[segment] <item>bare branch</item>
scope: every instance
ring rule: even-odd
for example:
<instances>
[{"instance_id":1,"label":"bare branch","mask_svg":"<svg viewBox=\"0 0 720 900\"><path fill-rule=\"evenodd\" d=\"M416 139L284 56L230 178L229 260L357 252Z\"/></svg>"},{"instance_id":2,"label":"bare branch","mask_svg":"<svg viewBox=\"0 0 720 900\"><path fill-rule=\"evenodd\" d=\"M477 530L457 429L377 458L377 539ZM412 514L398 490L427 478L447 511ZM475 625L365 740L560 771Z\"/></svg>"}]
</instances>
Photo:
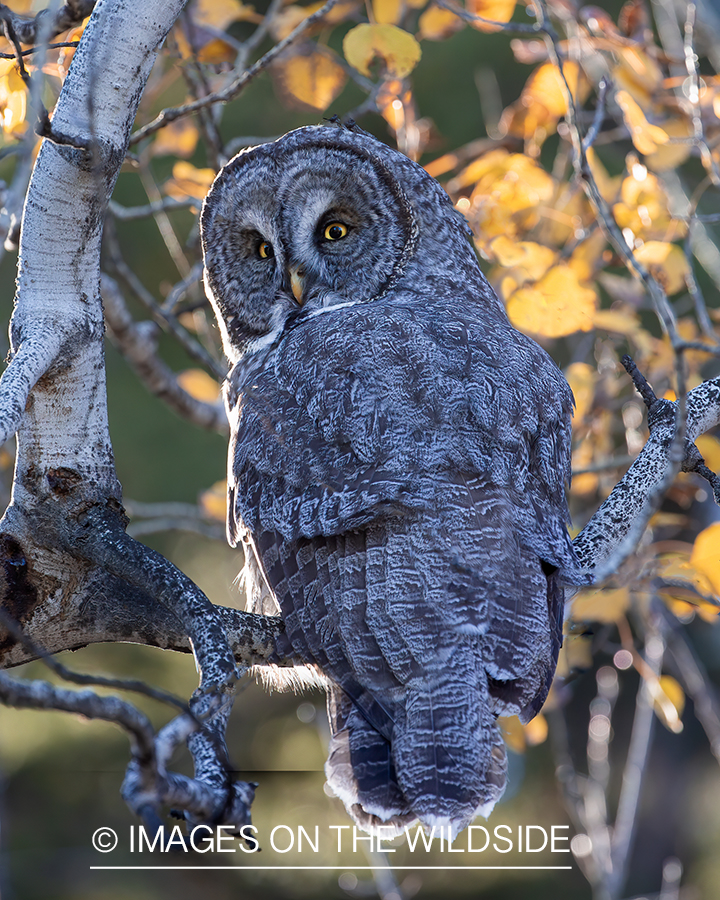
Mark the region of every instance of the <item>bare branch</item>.
<instances>
[{"instance_id":1,"label":"bare branch","mask_svg":"<svg viewBox=\"0 0 720 900\"><path fill-rule=\"evenodd\" d=\"M159 358L157 341L158 327L150 322L136 323L128 312L118 286L114 280L106 275L101 279L106 319L109 329L110 337L136 373L151 392L166 402L177 414L201 427L225 434L228 429L226 413L221 403L211 404L194 398L178 384L176 374Z\"/></svg>"},{"instance_id":2,"label":"bare branch","mask_svg":"<svg viewBox=\"0 0 720 900\"><path fill-rule=\"evenodd\" d=\"M51 38L81 24L83 20L91 14L96 4L96 0L71 0L54 12L49 9L41 10L36 16L31 18L20 16L4 5L0 5L0 20L9 23L22 44L29 45L39 43L44 39L43 34Z\"/></svg>"},{"instance_id":3,"label":"bare branch","mask_svg":"<svg viewBox=\"0 0 720 900\"><path fill-rule=\"evenodd\" d=\"M238 76L232 83L220 91L209 94L183 106L165 109L153 120L134 133L129 141L132 146L171 122L217 103L225 103L235 98L242 90L274 61L283 51L296 42L312 27L324 18L339 0L328 0L325 4L305 19L288 35L276 44L255 63Z\"/></svg>"},{"instance_id":4,"label":"bare branch","mask_svg":"<svg viewBox=\"0 0 720 900\"><path fill-rule=\"evenodd\" d=\"M0 444L4 443L16 433L20 425L30 393L41 377L46 373L57 357L62 343L62 335L55 329L44 329L38 325L34 334L28 335L23 341L0 380Z\"/></svg>"}]
</instances>

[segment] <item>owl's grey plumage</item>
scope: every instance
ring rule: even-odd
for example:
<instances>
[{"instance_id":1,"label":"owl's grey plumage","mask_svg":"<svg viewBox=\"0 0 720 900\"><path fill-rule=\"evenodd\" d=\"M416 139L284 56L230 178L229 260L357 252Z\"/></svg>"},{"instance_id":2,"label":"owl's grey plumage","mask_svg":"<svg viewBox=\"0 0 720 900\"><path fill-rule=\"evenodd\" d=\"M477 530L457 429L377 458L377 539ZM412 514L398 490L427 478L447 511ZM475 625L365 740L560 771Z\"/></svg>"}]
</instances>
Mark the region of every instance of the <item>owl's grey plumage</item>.
<instances>
[{"instance_id":1,"label":"owl's grey plumage","mask_svg":"<svg viewBox=\"0 0 720 900\"><path fill-rule=\"evenodd\" d=\"M536 343L514 330L478 265L466 223L437 183L422 168L361 130L325 126L302 128L237 156L220 172L205 202L201 221L208 291L232 366L225 391L230 420L228 535L231 543L245 542L249 608L282 615L286 628L281 651L317 668L326 682L332 737L326 771L329 782L361 827L448 824L456 834L477 814L488 815L505 786L507 758L495 717L515 713L526 722L540 710L552 679L562 638L562 593L554 569L576 565L566 526L572 394L560 371Z\"/></svg>"}]
</instances>

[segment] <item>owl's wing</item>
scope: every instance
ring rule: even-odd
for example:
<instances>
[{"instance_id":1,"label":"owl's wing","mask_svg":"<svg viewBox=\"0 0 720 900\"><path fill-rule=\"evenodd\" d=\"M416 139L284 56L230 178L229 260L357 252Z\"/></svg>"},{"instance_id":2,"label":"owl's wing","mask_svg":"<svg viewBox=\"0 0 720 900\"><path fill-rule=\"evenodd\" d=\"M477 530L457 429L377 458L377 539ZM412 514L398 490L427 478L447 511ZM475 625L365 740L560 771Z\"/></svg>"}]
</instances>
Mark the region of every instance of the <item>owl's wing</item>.
<instances>
[{"instance_id":1,"label":"owl's wing","mask_svg":"<svg viewBox=\"0 0 720 900\"><path fill-rule=\"evenodd\" d=\"M409 808L427 824L437 821L465 824L479 810L489 811L504 787L505 757L494 716L514 712L531 719L546 695L561 639L561 595L551 570L558 565L570 569L575 561L565 524L564 482L568 476L571 397L566 382L541 349L508 327L488 329L483 321L459 321L455 308L444 319L418 320L418 311L395 304L391 310L360 309L353 315L325 314L287 334L271 357L233 376L239 399L232 448L230 534L241 523L252 533L260 564L282 610L289 645L307 661L315 661L352 701L376 736L369 742L356 715L338 719L336 749L328 765L330 781L342 785L346 803L385 820L405 815ZM366 767L350 784L344 776L348 756ZM376 803L379 795L392 798L395 783L405 802Z\"/></svg>"}]
</instances>

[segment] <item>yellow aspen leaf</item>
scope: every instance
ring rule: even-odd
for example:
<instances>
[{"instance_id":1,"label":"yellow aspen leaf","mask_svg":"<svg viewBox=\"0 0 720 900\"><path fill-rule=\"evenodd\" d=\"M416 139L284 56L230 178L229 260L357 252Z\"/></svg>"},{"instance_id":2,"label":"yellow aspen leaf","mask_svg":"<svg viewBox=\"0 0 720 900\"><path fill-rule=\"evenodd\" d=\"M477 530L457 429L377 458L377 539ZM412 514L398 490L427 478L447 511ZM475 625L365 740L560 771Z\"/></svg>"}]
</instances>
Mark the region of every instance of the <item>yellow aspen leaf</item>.
<instances>
[{"instance_id":1,"label":"yellow aspen leaf","mask_svg":"<svg viewBox=\"0 0 720 900\"><path fill-rule=\"evenodd\" d=\"M529 106L533 103L537 103L543 106L554 116L558 118L564 116L567 112L567 96L564 82L557 67L551 63L544 63L530 77L523 90L522 99L524 105ZM582 100L589 90L589 86L577 63L571 61L563 63L563 72L574 98Z\"/></svg>"},{"instance_id":2,"label":"yellow aspen leaf","mask_svg":"<svg viewBox=\"0 0 720 900\"><path fill-rule=\"evenodd\" d=\"M438 178L455 168L459 161L456 153L448 153L426 164L424 168L431 177Z\"/></svg>"},{"instance_id":3,"label":"yellow aspen leaf","mask_svg":"<svg viewBox=\"0 0 720 900\"><path fill-rule=\"evenodd\" d=\"M220 388L217 381L204 371L200 369L189 369L178 374L177 379L178 384L189 394L197 400L209 403L213 403L217 402L220 392Z\"/></svg>"},{"instance_id":4,"label":"yellow aspen leaf","mask_svg":"<svg viewBox=\"0 0 720 900\"><path fill-rule=\"evenodd\" d=\"M294 53L277 61L272 68L273 75L282 98L293 106L318 112L324 111L338 96L346 84L347 75L331 49L312 45L309 49Z\"/></svg>"},{"instance_id":5,"label":"yellow aspen leaf","mask_svg":"<svg viewBox=\"0 0 720 900\"><path fill-rule=\"evenodd\" d=\"M639 262L646 266L651 273L662 286L668 295L674 294L686 287L686 276L689 272L689 264L683 251L678 245L660 241L648 241L635 251L635 255Z\"/></svg>"},{"instance_id":6,"label":"yellow aspen leaf","mask_svg":"<svg viewBox=\"0 0 720 900\"><path fill-rule=\"evenodd\" d=\"M685 224L678 220L673 220L669 212L667 195L657 177L653 174L633 156L628 156L629 176L622 180L620 195L620 201L613 206L614 217L621 229L629 228L635 237L639 237L645 240L681 237L685 230Z\"/></svg>"},{"instance_id":7,"label":"yellow aspen leaf","mask_svg":"<svg viewBox=\"0 0 720 900\"><path fill-rule=\"evenodd\" d=\"M530 334L550 338L563 337L579 331L591 331L593 326L592 318L597 305L597 294L593 289L581 285L572 269L566 263L552 267L534 286L522 287L509 298L507 305L507 314L515 327Z\"/></svg>"},{"instance_id":8,"label":"yellow aspen leaf","mask_svg":"<svg viewBox=\"0 0 720 900\"><path fill-rule=\"evenodd\" d=\"M490 21L490 22L507 23L513 16L517 0L467 0L466 5L467 10L474 15ZM496 26L488 23L474 22L472 27L487 33L495 32L500 29Z\"/></svg>"},{"instance_id":9,"label":"yellow aspen leaf","mask_svg":"<svg viewBox=\"0 0 720 900\"><path fill-rule=\"evenodd\" d=\"M697 605L697 613L704 621L712 624L715 622L720 614L720 607L709 603L702 602Z\"/></svg>"},{"instance_id":10,"label":"yellow aspen leaf","mask_svg":"<svg viewBox=\"0 0 720 900\"><path fill-rule=\"evenodd\" d=\"M464 27L464 23L459 17L449 10L432 5L419 17L419 31L421 38L429 40L443 40Z\"/></svg>"},{"instance_id":11,"label":"yellow aspen leaf","mask_svg":"<svg viewBox=\"0 0 720 900\"><path fill-rule=\"evenodd\" d=\"M218 65L225 62L233 62L236 57L237 53L231 44L219 38L215 38L205 43L197 53L197 60L202 63L210 65Z\"/></svg>"},{"instance_id":12,"label":"yellow aspen leaf","mask_svg":"<svg viewBox=\"0 0 720 900\"><path fill-rule=\"evenodd\" d=\"M626 614L630 603L630 594L628 588L619 588L611 590L584 590L579 593L572 602L572 608L571 616L574 621L581 622L615 623Z\"/></svg>"},{"instance_id":13,"label":"yellow aspen leaf","mask_svg":"<svg viewBox=\"0 0 720 900\"><path fill-rule=\"evenodd\" d=\"M320 9L324 4L321 0L317 2L304 6L293 4L287 6L275 15L270 23L269 29L272 36L277 40L283 39L288 35L305 19ZM359 0L342 0L329 10L315 26L318 29L343 22L359 4Z\"/></svg>"},{"instance_id":14,"label":"yellow aspen leaf","mask_svg":"<svg viewBox=\"0 0 720 900\"><path fill-rule=\"evenodd\" d=\"M421 9L427 5L428 0L406 0L406 6L413 9Z\"/></svg>"},{"instance_id":15,"label":"yellow aspen leaf","mask_svg":"<svg viewBox=\"0 0 720 900\"><path fill-rule=\"evenodd\" d=\"M555 262L556 254L552 249L533 242L515 242L503 235L502 235L495 238L489 246L490 253L493 254L499 265L505 268L521 269L522 280L538 281Z\"/></svg>"},{"instance_id":16,"label":"yellow aspen leaf","mask_svg":"<svg viewBox=\"0 0 720 900\"><path fill-rule=\"evenodd\" d=\"M547 720L543 714L540 713L528 723L524 727L525 739L528 746L535 746L544 742L547 738L549 730Z\"/></svg>"},{"instance_id":17,"label":"yellow aspen leaf","mask_svg":"<svg viewBox=\"0 0 720 900\"><path fill-rule=\"evenodd\" d=\"M618 62L611 72L618 87L622 88L639 102L649 105L656 90L661 86L663 78L662 70L654 59L637 45L623 47L617 54Z\"/></svg>"},{"instance_id":18,"label":"yellow aspen leaf","mask_svg":"<svg viewBox=\"0 0 720 900\"><path fill-rule=\"evenodd\" d=\"M204 514L209 518L217 520L221 522L225 522L227 513L227 485L225 479L215 483L207 490L202 493L199 498L199 504Z\"/></svg>"},{"instance_id":19,"label":"yellow aspen leaf","mask_svg":"<svg viewBox=\"0 0 720 900\"><path fill-rule=\"evenodd\" d=\"M346 35L343 41L343 50L348 63L366 76L370 75L370 64L376 57L381 59L389 76L402 79L408 76L421 58L421 48L414 36L394 25L360 24L351 29Z\"/></svg>"},{"instance_id":20,"label":"yellow aspen leaf","mask_svg":"<svg viewBox=\"0 0 720 900\"><path fill-rule=\"evenodd\" d=\"M679 142L668 142L659 147L652 153L646 155L645 162L653 171L666 171L675 169L683 163L690 155L693 145L693 126L689 119L682 117L676 117L663 122L663 130L670 139L674 139Z\"/></svg>"},{"instance_id":21,"label":"yellow aspen leaf","mask_svg":"<svg viewBox=\"0 0 720 900\"><path fill-rule=\"evenodd\" d=\"M554 190L553 178L533 160L522 154L517 153L513 154L504 149L496 149L479 157L462 170L452 182L452 191L475 184L479 193L490 193L501 182L511 183L519 187L517 199L524 206L516 206L517 209L536 204L542 200L551 200Z\"/></svg>"},{"instance_id":22,"label":"yellow aspen leaf","mask_svg":"<svg viewBox=\"0 0 720 900\"><path fill-rule=\"evenodd\" d=\"M643 111L627 91L617 91L616 99L621 109L633 143L638 151L643 154L654 154L660 146L668 143L669 135L660 127L648 122Z\"/></svg>"},{"instance_id":23,"label":"yellow aspen leaf","mask_svg":"<svg viewBox=\"0 0 720 900\"><path fill-rule=\"evenodd\" d=\"M655 712L666 727L674 733L679 733L684 729L680 720L685 704L685 693L676 679L668 675L662 675L655 685L652 681L649 684L653 698Z\"/></svg>"},{"instance_id":24,"label":"yellow aspen leaf","mask_svg":"<svg viewBox=\"0 0 720 900\"><path fill-rule=\"evenodd\" d=\"M509 749L518 754L524 753L526 748L526 737L524 727L517 716L500 716L497 720L499 726L504 740Z\"/></svg>"},{"instance_id":25,"label":"yellow aspen leaf","mask_svg":"<svg viewBox=\"0 0 720 900\"><path fill-rule=\"evenodd\" d=\"M287 6L274 15L270 23L269 29L272 36L275 40L281 40L288 36L301 22L311 14L312 10L308 7L302 7L295 4Z\"/></svg>"},{"instance_id":26,"label":"yellow aspen leaf","mask_svg":"<svg viewBox=\"0 0 720 900\"><path fill-rule=\"evenodd\" d=\"M599 475L595 473L584 473L573 477L571 488L571 494L578 497L585 497L593 494L599 489Z\"/></svg>"},{"instance_id":27,"label":"yellow aspen leaf","mask_svg":"<svg viewBox=\"0 0 720 900\"><path fill-rule=\"evenodd\" d=\"M372 6L374 19L377 24L390 24L397 25L401 20L404 9L404 5L403 0L372 0Z\"/></svg>"},{"instance_id":28,"label":"yellow aspen leaf","mask_svg":"<svg viewBox=\"0 0 720 900\"><path fill-rule=\"evenodd\" d=\"M199 169L185 161L179 161L173 165L172 177L166 184L165 189L169 195L178 199L184 199L192 197L202 200L207 193L215 177L215 171L209 168Z\"/></svg>"},{"instance_id":29,"label":"yellow aspen leaf","mask_svg":"<svg viewBox=\"0 0 720 900\"><path fill-rule=\"evenodd\" d=\"M700 532L695 540L689 563L708 579L716 596L720 596L720 522L716 522Z\"/></svg>"},{"instance_id":30,"label":"yellow aspen leaf","mask_svg":"<svg viewBox=\"0 0 720 900\"><path fill-rule=\"evenodd\" d=\"M238 0L195 0L191 8L192 17L196 23L222 31L226 30L232 22L256 18L256 13L254 7L242 3Z\"/></svg>"},{"instance_id":31,"label":"yellow aspen leaf","mask_svg":"<svg viewBox=\"0 0 720 900\"><path fill-rule=\"evenodd\" d=\"M590 147L587 152L587 157L589 166L602 197L608 202L614 202L618 195L620 188L622 179L619 177L610 177L607 171L600 160L594 148Z\"/></svg>"},{"instance_id":32,"label":"yellow aspen leaf","mask_svg":"<svg viewBox=\"0 0 720 900\"><path fill-rule=\"evenodd\" d=\"M588 281L593 277L596 267L601 261L601 255L606 246L607 240L599 228L594 233L575 248L568 262L580 281Z\"/></svg>"},{"instance_id":33,"label":"yellow aspen leaf","mask_svg":"<svg viewBox=\"0 0 720 900\"><path fill-rule=\"evenodd\" d=\"M704 434L697 438L695 442L696 446L703 457L708 468L716 472L720 472L720 441L712 435Z\"/></svg>"},{"instance_id":34,"label":"yellow aspen leaf","mask_svg":"<svg viewBox=\"0 0 720 900\"><path fill-rule=\"evenodd\" d=\"M198 129L188 118L182 118L170 123L159 131L152 147L153 156L170 155L187 158L194 153L199 137Z\"/></svg>"},{"instance_id":35,"label":"yellow aspen leaf","mask_svg":"<svg viewBox=\"0 0 720 900\"><path fill-rule=\"evenodd\" d=\"M27 92L23 81L17 70L14 60L0 60L0 114L2 118L1 124L4 131L9 134L20 133L26 131L27 97Z\"/></svg>"},{"instance_id":36,"label":"yellow aspen leaf","mask_svg":"<svg viewBox=\"0 0 720 900\"><path fill-rule=\"evenodd\" d=\"M640 322L636 314L630 311L616 310L599 310L594 313L593 320L594 327L613 333L629 336L637 332L640 326Z\"/></svg>"},{"instance_id":37,"label":"yellow aspen leaf","mask_svg":"<svg viewBox=\"0 0 720 900\"><path fill-rule=\"evenodd\" d=\"M597 379L597 370L586 363L578 362L570 365L565 371L565 375L573 392L575 402L574 423L578 424L582 422L592 407Z\"/></svg>"}]
</instances>

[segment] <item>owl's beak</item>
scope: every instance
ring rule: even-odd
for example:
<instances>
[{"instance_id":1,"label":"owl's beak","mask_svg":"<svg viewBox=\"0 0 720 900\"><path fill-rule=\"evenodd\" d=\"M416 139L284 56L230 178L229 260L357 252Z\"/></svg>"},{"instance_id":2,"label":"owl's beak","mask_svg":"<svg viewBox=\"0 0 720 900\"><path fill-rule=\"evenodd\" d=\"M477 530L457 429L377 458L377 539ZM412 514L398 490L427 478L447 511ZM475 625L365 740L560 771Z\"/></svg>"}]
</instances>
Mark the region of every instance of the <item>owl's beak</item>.
<instances>
[{"instance_id":1,"label":"owl's beak","mask_svg":"<svg viewBox=\"0 0 720 900\"><path fill-rule=\"evenodd\" d=\"M298 304L302 306L303 300L303 293L305 274L303 271L295 268L290 268L290 279L292 292Z\"/></svg>"}]
</instances>

